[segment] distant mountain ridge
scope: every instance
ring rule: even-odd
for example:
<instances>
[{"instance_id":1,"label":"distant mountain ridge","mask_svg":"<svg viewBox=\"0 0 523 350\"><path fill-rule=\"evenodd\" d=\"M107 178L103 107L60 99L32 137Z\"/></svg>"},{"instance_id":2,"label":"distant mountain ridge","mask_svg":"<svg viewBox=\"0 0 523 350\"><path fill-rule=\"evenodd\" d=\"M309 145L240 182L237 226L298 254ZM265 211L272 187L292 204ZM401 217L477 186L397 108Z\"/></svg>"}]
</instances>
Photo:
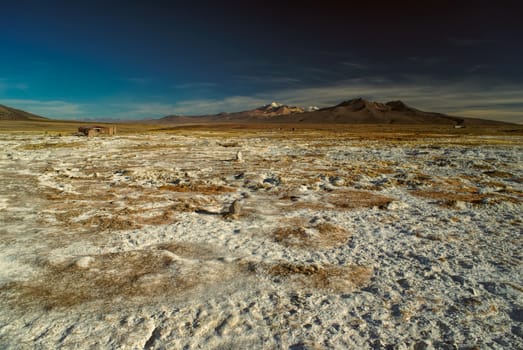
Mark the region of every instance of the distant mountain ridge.
<instances>
[{"instance_id":1,"label":"distant mountain ridge","mask_svg":"<svg viewBox=\"0 0 523 350\"><path fill-rule=\"evenodd\" d=\"M297 113L301 113L305 111L300 107L284 105L276 102L273 102L269 104L258 108L253 110L251 114L257 116L255 115L266 117L270 117L287 115Z\"/></svg>"},{"instance_id":2,"label":"distant mountain ridge","mask_svg":"<svg viewBox=\"0 0 523 350\"><path fill-rule=\"evenodd\" d=\"M248 121L252 122L257 121L270 121L283 116L287 116L293 114L303 113L304 109L294 106L290 106L278 103L279 102L272 102L272 103L250 110L229 113L227 112L211 115L197 116L190 117L186 116L172 115L161 118L160 121L165 122L178 122L176 123L200 121L204 122L208 120L211 121Z\"/></svg>"},{"instance_id":3,"label":"distant mountain ridge","mask_svg":"<svg viewBox=\"0 0 523 350\"><path fill-rule=\"evenodd\" d=\"M459 127L470 125L495 126L504 125L514 125L513 123L483 119L452 116L440 113L422 111L412 107L399 100L391 101L385 103L369 101L362 98L354 98L329 107L319 108L315 106L311 106L306 109L300 107L286 105L274 102L254 109L231 113L223 112L218 114L194 116L169 115L159 119L151 119L138 121L147 124L217 124L224 123L251 124L262 123L313 124L407 124L447 125ZM2 105L0 105L0 120L27 121L46 121L50 119L21 110Z\"/></svg>"},{"instance_id":4,"label":"distant mountain ridge","mask_svg":"<svg viewBox=\"0 0 523 350\"><path fill-rule=\"evenodd\" d=\"M441 113L427 112L411 107L399 100L391 101L384 103L370 101L360 98L356 98L350 100L344 101L337 105L331 107L323 108L309 115L304 116L303 120L328 122L335 123L372 124L447 124L463 125L467 119L470 123L473 119L460 117L450 116Z\"/></svg>"},{"instance_id":5,"label":"distant mountain ridge","mask_svg":"<svg viewBox=\"0 0 523 350\"><path fill-rule=\"evenodd\" d=\"M422 111L409 106L400 100L390 101L385 103L369 101L362 98L354 98L340 103L336 105L319 109L313 106L305 110L299 107L289 106L274 102L254 109L238 112L188 117L176 116L166 116L156 121L163 123L232 123L273 123L332 124L434 124L459 126L472 125L498 125L511 123L480 119L451 116L440 113Z\"/></svg>"},{"instance_id":6,"label":"distant mountain ridge","mask_svg":"<svg viewBox=\"0 0 523 350\"><path fill-rule=\"evenodd\" d=\"M5 120L28 121L44 121L50 119L37 115L21 110L9 107L4 105L0 105L0 120Z\"/></svg>"}]
</instances>

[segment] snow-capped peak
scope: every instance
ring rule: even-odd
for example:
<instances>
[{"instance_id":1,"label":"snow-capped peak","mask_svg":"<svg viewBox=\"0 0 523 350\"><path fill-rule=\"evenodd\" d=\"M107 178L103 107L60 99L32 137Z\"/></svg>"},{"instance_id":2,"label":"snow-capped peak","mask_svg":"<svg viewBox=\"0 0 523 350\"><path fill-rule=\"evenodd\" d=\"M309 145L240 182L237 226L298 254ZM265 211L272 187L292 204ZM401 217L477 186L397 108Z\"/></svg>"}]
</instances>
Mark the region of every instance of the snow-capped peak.
<instances>
[{"instance_id":1,"label":"snow-capped peak","mask_svg":"<svg viewBox=\"0 0 523 350\"><path fill-rule=\"evenodd\" d=\"M282 106L282 104L273 101L270 105L270 107L275 108L277 108Z\"/></svg>"}]
</instances>

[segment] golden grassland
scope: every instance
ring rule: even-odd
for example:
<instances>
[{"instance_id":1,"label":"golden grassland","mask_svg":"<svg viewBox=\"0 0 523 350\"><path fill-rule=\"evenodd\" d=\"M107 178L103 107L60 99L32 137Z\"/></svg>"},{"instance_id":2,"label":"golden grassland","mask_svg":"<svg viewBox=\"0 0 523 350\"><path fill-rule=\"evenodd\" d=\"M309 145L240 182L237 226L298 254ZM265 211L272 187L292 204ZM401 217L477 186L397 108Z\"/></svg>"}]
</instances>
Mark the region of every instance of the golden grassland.
<instances>
[{"instance_id":1,"label":"golden grassland","mask_svg":"<svg viewBox=\"0 0 523 350\"><path fill-rule=\"evenodd\" d=\"M303 138L307 139L312 136L331 135L338 135L342 137L360 137L365 140L378 140L383 139L403 141L426 137L436 137L441 136L458 138L462 136L484 135L501 136L510 136L523 135L523 125L516 125L486 126L476 125L456 130L453 126L439 125L382 125L374 124L370 125L358 124L315 124L253 123L239 124L233 123L215 124L181 124L177 125L146 122L91 123L87 122L50 120L46 121L22 121L0 120L0 132L19 134L45 134L53 136L63 136L75 134L80 126L93 125L109 125L116 126L118 134L122 135L152 133L158 133L185 134L189 132L193 136L198 135L202 137L226 137L240 134L245 137L261 133L270 135L275 138Z\"/></svg>"}]
</instances>

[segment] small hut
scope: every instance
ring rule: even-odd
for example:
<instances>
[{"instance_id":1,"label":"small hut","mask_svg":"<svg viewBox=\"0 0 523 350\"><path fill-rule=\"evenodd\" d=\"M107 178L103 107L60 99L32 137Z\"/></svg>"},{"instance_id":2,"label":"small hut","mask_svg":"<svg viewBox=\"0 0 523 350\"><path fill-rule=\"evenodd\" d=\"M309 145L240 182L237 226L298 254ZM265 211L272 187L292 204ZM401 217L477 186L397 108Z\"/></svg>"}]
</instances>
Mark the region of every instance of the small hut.
<instances>
[{"instance_id":1,"label":"small hut","mask_svg":"<svg viewBox=\"0 0 523 350\"><path fill-rule=\"evenodd\" d=\"M88 137L92 137L102 135L107 135L111 136L116 134L116 127L112 126L99 126L95 125L93 126L83 126L78 128L78 132Z\"/></svg>"}]
</instances>

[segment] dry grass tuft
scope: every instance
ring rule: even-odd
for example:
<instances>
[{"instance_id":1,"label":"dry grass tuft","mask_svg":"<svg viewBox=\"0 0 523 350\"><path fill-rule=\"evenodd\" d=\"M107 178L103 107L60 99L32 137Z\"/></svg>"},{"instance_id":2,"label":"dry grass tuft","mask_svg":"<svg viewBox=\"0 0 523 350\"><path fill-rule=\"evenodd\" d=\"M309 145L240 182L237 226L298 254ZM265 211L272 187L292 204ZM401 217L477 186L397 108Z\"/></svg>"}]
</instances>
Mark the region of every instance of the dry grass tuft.
<instances>
[{"instance_id":1,"label":"dry grass tuft","mask_svg":"<svg viewBox=\"0 0 523 350\"><path fill-rule=\"evenodd\" d=\"M494 177L506 179L512 178L515 176L512 174L507 172L495 170L491 170L493 171L488 171L484 172L484 174L490 177Z\"/></svg>"},{"instance_id":2,"label":"dry grass tuft","mask_svg":"<svg viewBox=\"0 0 523 350\"><path fill-rule=\"evenodd\" d=\"M226 193L235 192L236 190L235 188L219 185L190 184L190 185L181 184L179 185L164 185L159 187L160 190L170 191L177 192L192 192L204 194L209 195L216 195Z\"/></svg>"},{"instance_id":3,"label":"dry grass tuft","mask_svg":"<svg viewBox=\"0 0 523 350\"><path fill-rule=\"evenodd\" d=\"M140 221L146 225L164 225L173 223L177 221L176 218L175 211L171 208L165 210L161 213L157 215L150 217L144 218Z\"/></svg>"},{"instance_id":4,"label":"dry grass tuft","mask_svg":"<svg viewBox=\"0 0 523 350\"><path fill-rule=\"evenodd\" d=\"M107 254L94 257L88 267L78 265L73 262L59 266L48 264L46 271L37 281L11 283L2 289L9 294L16 297L16 304L23 307L30 306L42 306L46 309L67 308L83 303L96 301L109 302L117 297L129 298L141 296L148 297L163 294L169 291L173 292L191 289L198 281L197 276L187 279L177 273L177 264L170 256L158 251L132 251L127 252Z\"/></svg>"},{"instance_id":5,"label":"dry grass tuft","mask_svg":"<svg viewBox=\"0 0 523 350\"><path fill-rule=\"evenodd\" d=\"M109 231L126 230L142 228L145 225L164 225L176 222L176 206L170 206L162 208L148 209L135 208L131 209L114 205L108 205L103 202L83 202L70 201L72 202L60 203L50 206L54 210L53 214L57 221L64 225L69 229L95 229L98 231ZM79 217L87 215L84 214L94 214L84 219L78 220Z\"/></svg>"},{"instance_id":6,"label":"dry grass tuft","mask_svg":"<svg viewBox=\"0 0 523 350\"><path fill-rule=\"evenodd\" d=\"M296 210L307 209L315 211L331 210L336 209L333 206L328 203L324 203L323 201L309 202L301 201L300 201L292 203L288 208L292 210Z\"/></svg>"},{"instance_id":7,"label":"dry grass tuft","mask_svg":"<svg viewBox=\"0 0 523 350\"><path fill-rule=\"evenodd\" d=\"M179 197L175 199L175 204L171 207L173 211L180 212L188 212L205 211L205 206L213 206L217 205L217 201L212 197L187 197Z\"/></svg>"},{"instance_id":8,"label":"dry grass tuft","mask_svg":"<svg viewBox=\"0 0 523 350\"><path fill-rule=\"evenodd\" d=\"M474 194L478 192L478 188L474 186L468 185L464 182L464 178L463 176L459 178L448 178L444 179L441 183L433 181L427 184L433 187L441 187L447 189L453 189L447 192L457 192L461 193Z\"/></svg>"},{"instance_id":9,"label":"dry grass tuft","mask_svg":"<svg viewBox=\"0 0 523 350\"><path fill-rule=\"evenodd\" d=\"M463 193L449 192L429 190L416 190L411 192L413 195L433 200L437 202L441 206L450 208L458 206L458 203L462 202L477 205L483 204L484 199L489 197L487 195L474 193Z\"/></svg>"},{"instance_id":10,"label":"dry grass tuft","mask_svg":"<svg viewBox=\"0 0 523 350\"><path fill-rule=\"evenodd\" d=\"M369 283L373 273L373 269L369 267L356 265L348 266L322 265L316 265L296 264L284 262L277 263L263 267L268 274L277 277L295 281L304 286L317 289L325 289L340 292L347 292L355 289L364 287Z\"/></svg>"},{"instance_id":11,"label":"dry grass tuft","mask_svg":"<svg viewBox=\"0 0 523 350\"><path fill-rule=\"evenodd\" d=\"M346 244L349 239L350 239L351 235L348 231L338 226L328 223L322 223L315 226L315 227L319 234L321 238L321 246L325 248L330 248L340 246Z\"/></svg>"},{"instance_id":12,"label":"dry grass tuft","mask_svg":"<svg viewBox=\"0 0 523 350\"><path fill-rule=\"evenodd\" d=\"M384 210L394 199L389 197L367 191L357 190L344 190L346 189L323 194L320 200L314 202L298 201L292 203L289 208L294 210L307 209L318 211L323 210L351 210L365 208L371 208L376 207Z\"/></svg>"},{"instance_id":13,"label":"dry grass tuft","mask_svg":"<svg viewBox=\"0 0 523 350\"><path fill-rule=\"evenodd\" d=\"M307 246L307 243L310 242L310 234L302 227L282 227L277 229L273 233L273 237L275 241L284 245L289 246L295 246L300 247Z\"/></svg>"},{"instance_id":14,"label":"dry grass tuft","mask_svg":"<svg viewBox=\"0 0 523 350\"><path fill-rule=\"evenodd\" d=\"M459 208L465 203L476 205L494 204L502 202L516 203L521 202L521 193L510 188L504 183L497 181L485 181L479 177L467 175L463 175L456 177L439 179L435 178L426 183L424 183L425 187L410 192L416 196L429 199L444 207L453 208ZM512 177L513 175L508 173L495 171L484 172L490 176L503 178ZM480 187L499 187L498 192L481 193Z\"/></svg>"},{"instance_id":15,"label":"dry grass tuft","mask_svg":"<svg viewBox=\"0 0 523 350\"><path fill-rule=\"evenodd\" d=\"M47 310L69 308L80 304L93 302L108 306L118 301L145 303L162 298L177 297L204 290L206 286L222 283L232 278L238 278L239 266L234 263L225 262L220 259L223 255L213 247L203 244L171 242L150 247L150 249L129 251L81 257L64 261L43 260L38 263L43 272L36 278L30 281L14 282L0 286L0 293L11 305L26 309L30 307L42 307Z\"/></svg>"},{"instance_id":16,"label":"dry grass tuft","mask_svg":"<svg viewBox=\"0 0 523 350\"><path fill-rule=\"evenodd\" d=\"M100 231L108 231L127 230L141 228L142 226L137 220L133 220L134 218L127 216L114 215L110 216L95 215L95 216L89 218L78 222L79 225L90 228L95 228Z\"/></svg>"},{"instance_id":17,"label":"dry grass tuft","mask_svg":"<svg viewBox=\"0 0 523 350\"><path fill-rule=\"evenodd\" d=\"M351 235L348 231L338 226L328 223L320 223L320 224L307 227L298 226L296 227L281 227L276 229L273 233L273 237L275 241L283 245L291 247L321 249L328 249L346 244Z\"/></svg>"},{"instance_id":18,"label":"dry grass tuft","mask_svg":"<svg viewBox=\"0 0 523 350\"><path fill-rule=\"evenodd\" d=\"M19 145L19 149L24 150L34 150L49 149L68 148L85 146L85 143L79 142L60 142L52 143L46 142L44 143L31 144L27 144L20 146Z\"/></svg>"},{"instance_id":19,"label":"dry grass tuft","mask_svg":"<svg viewBox=\"0 0 523 350\"><path fill-rule=\"evenodd\" d=\"M62 202L67 201L91 201L95 202L106 201L114 200L116 198L114 193L109 192L105 192L86 194L74 194L56 191L50 190L45 196L46 199L52 201L58 201Z\"/></svg>"},{"instance_id":20,"label":"dry grass tuft","mask_svg":"<svg viewBox=\"0 0 523 350\"><path fill-rule=\"evenodd\" d=\"M387 207L394 199L389 197L365 191L349 190L342 191L338 191L335 193L327 196L326 200L333 205L338 209L348 209L369 208L376 207L383 209Z\"/></svg>"}]
</instances>

